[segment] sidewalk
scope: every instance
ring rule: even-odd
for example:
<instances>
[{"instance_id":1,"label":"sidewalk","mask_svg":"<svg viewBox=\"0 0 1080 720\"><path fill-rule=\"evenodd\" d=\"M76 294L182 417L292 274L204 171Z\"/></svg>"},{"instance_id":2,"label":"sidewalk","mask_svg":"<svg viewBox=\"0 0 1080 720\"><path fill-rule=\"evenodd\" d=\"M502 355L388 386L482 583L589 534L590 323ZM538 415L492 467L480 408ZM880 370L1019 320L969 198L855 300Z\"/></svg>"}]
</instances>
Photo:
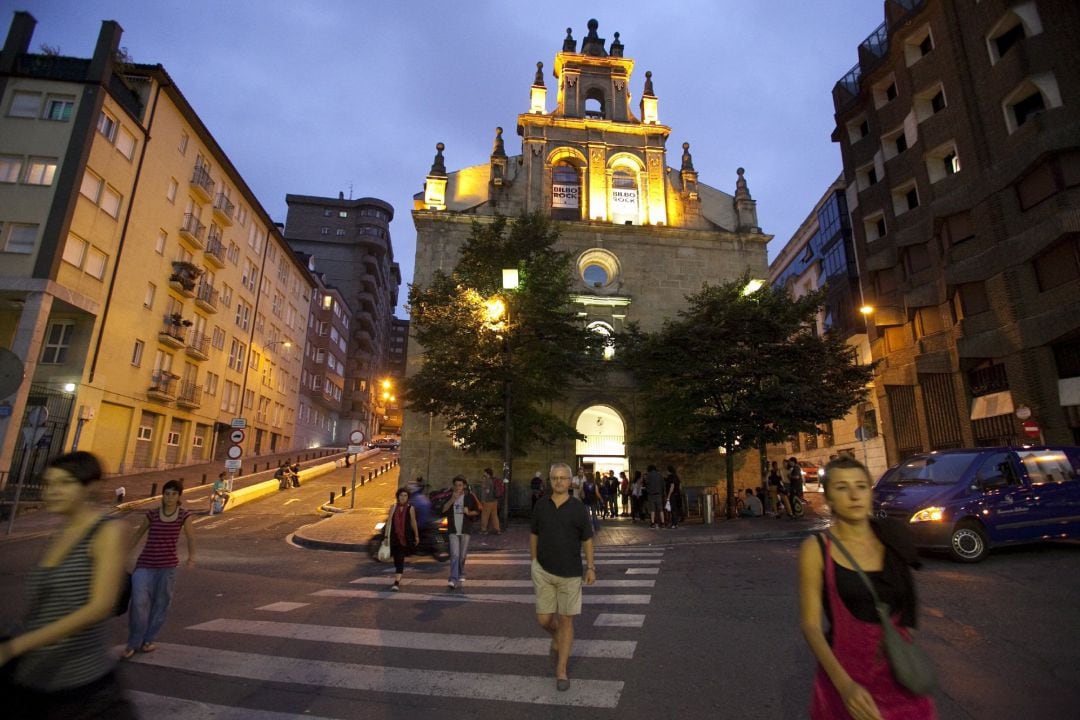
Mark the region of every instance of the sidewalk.
<instances>
[{"instance_id":1,"label":"sidewalk","mask_svg":"<svg viewBox=\"0 0 1080 720\"><path fill-rule=\"evenodd\" d=\"M765 540L803 537L824 528L828 521L829 513L822 497L808 492L804 515L800 520L766 517L756 518L721 519L707 525L699 518L691 518L676 529L650 529L647 523L633 523L629 517L602 520L595 544L602 547L685 544ZM345 511L298 529L291 538L298 544L306 548L353 552L366 552L367 543L372 534L372 524L369 517L356 511ZM528 549L529 525L528 518L513 518L501 535L473 533L469 545L469 552L485 552Z\"/></svg>"}]
</instances>

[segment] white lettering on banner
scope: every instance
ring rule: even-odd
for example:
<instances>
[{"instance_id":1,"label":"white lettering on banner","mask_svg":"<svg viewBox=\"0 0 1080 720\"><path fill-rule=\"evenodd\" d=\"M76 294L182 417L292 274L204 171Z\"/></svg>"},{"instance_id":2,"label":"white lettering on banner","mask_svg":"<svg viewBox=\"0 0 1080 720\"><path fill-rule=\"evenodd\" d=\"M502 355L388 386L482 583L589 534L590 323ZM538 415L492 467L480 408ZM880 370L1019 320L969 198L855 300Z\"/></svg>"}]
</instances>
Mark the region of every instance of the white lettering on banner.
<instances>
[{"instance_id":1,"label":"white lettering on banner","mask_svg":"<svg viewBox=\"0 0 1080 720\"><path fill-rule=\"evenodd\" d=\"M612 189L611 194L611 202L613 210L617 212L636 212L637 208L637 191L632 189Z\"/></svg>"},{"instance_id":2,"label":"white lettering on banner","mask_svg":"<svg viewBox=\"0 0 1080 720\"><path fill-rule=\"evenodd\" d=\"M567 185L553 184L552 189L552 206L558 208L578 208L580 205L580 186L576 185Z\"/></svg>"}]
</instances>

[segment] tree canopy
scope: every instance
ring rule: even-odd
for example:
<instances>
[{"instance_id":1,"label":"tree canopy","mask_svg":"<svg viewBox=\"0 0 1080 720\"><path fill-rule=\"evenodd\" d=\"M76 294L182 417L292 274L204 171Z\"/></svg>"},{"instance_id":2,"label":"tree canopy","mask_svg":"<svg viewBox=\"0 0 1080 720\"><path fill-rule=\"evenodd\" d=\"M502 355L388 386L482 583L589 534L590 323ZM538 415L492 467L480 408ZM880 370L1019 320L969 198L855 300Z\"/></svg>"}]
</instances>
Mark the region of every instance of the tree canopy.
<instances>
[{"instance_id":1,"label":"tree canopy","mask_svg":"<svg viewBox=\"0 0 1080 720\"><path fill-rule=\"evenodd\" d=\"M573 267L570 253L556 249L559 233L550 219L536 212L511 220L499 215L488 224L475 221L452 272L436 271L428 286L410 286L409 305L412 332L424 351L421 369L408 379L405 396L411 410L441 416L458 446L469 452L495 451L503 448L504 390L510 382L513 452L520 455L528 446L579 437L576 429L551 411L551 402L561 397L571 383L591 380L599 369L602 339L585 329L571 306ZM502 289L502 269L515 267L520 275L517 289ZM502 299L507 312L500 318L491 317L486 303L493 298Z\"/></svg>"},{"instance_id":2,"label":"tree canopy","mask_svg":"<svg viewBox=\"0 0 1080 720\"><path fill-rule=\"evenodd\" d=\"M793 299L786 291L766 286L752 293L745 292L749 278L718 285L708 285L687 298L688 306L654 332L644 332L634 324L619 339L620 355L638 383L645 405L643 442L669 452L700 453L723 449L727 455L727 496L729 509L734 505L734 453L755 447L764 442L781 442L797 432L817 433L820 424L843 417L866 394L866 386L872 377L872 366L859 364L854 350L835 334L816 335L815 322L823 300L820 292Z\"/></svg>"}]
</instances>

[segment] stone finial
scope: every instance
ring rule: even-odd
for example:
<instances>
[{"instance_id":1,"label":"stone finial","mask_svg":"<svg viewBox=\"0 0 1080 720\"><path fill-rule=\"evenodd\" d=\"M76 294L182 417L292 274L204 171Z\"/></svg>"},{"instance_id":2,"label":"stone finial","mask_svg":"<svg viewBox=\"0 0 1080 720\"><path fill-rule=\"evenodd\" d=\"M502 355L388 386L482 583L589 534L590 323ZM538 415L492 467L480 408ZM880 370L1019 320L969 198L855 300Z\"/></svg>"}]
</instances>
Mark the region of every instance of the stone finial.
<instances>
[{"instance_id":1,"label":"stone finial","mask_svg":"<svg viewBox=\"0 0 1080 720\"><path fill-rule=\"evenodd\" d=\"M504 141L502 137L503 131L503 127L496 127L495 134L492 156L505 157Z\"/></svg>"},{"instance_id":2,"label":"stone finial","mask_svg":"<svg viewBox=\"0 0 1080 720\"><path fill-rule=\"evenodd\" d=\"M692 160L692 156L689 150L690 145L687 141L682 144L683 153L681 160L682 161L681 168L682 171L694 171Z\"/></svg>"},{"instance_id":3,"label":"stone finial","mask_svg":"<svg viewBox=\"0 0 1080 720\"><path fill-rule=\"evenodd\" d=\"M652 81L652 71L646 71L645 76L646 78L643 95L648 96L654 96L654 91Z\"/></svg>"},{"instance_id":4,"label":"stone finial","mask_svg":"<svg viewBox=\"0 0 1080 720\"><path fill-rule=\"evenodd\" d=\"M445 146L442 142L437 142L436 147L437 150L429 175L446 175L446 170L443 153Z\"/></svg>"},{"instance_id":5,"label":"stone finial","mask_svg":"<svg viewBox=\"0 0 1080 720\"><path fill-rule=\"evenodd\" d=\"M593 56L603 57L607 55L604 47L605 41L597 35L598 23L597 19L590 19L587 24L589 32L582 42L582 54Z\"/></svg>"},{"instance_id":6,"label":"stone finial","mask_svg":"<svg viewBox=\"0 0 1080 720\"><path fill-rule=\"evenodd\" d=\"M534 77L534 81L533 85L542 87L545 86L543 74L543 64L540 60L536 64L536 72Z\"/></svg>"},{"instance_id":7,"label":"stone finial","mask_svg":"<svg viewBox=\"0 0 1080 720\"><path fill-rule=\"evenodd\" d=\"M735 199L750 199L751 197L748 188L747 182L744 176L745 170L740 166L737 170L738 178L736 184L736 188Z\"/></svg>"},{"instance_id":8,"label":"stone finial","mask_svg":"<svg viewBox=\"0 0 1080 720\"><path fill-rule=\"evenodd\" d=\"M568 27L566 30L566 38L564 39L562 51L572 53L576 52L576 42L572 36L572 28Z\"/></svg>"},{"instance_id":9,"label":"stone finial","mask_svg":"<svg viewBox=\"0 0 1080 720\"><path fill-rule=\"evenodd\" d=\"M614 57L623 57L624 46L620 41L620 32L614 32L614 39L610 47L610 55Z\"/></svg>"}]
</instances>

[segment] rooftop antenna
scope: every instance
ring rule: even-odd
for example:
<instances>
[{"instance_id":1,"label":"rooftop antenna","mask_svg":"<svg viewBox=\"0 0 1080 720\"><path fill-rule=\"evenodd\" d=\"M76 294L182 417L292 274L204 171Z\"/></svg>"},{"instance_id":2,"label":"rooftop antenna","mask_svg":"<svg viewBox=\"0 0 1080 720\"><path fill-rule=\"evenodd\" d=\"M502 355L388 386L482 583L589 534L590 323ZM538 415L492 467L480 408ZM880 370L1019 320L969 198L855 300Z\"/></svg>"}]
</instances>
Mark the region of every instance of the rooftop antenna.
<instances>
[{"instance_id":1,"label":"rooftop antenna","mask_svg":"<svg viewBox=\"0 0 1080 720\"><path fill-rule=\"evenodd\" d=\"M349 186L350 191L349 196L349 200L353 200L353 185L351 182Z\"/></svg>"}]
</instances>

